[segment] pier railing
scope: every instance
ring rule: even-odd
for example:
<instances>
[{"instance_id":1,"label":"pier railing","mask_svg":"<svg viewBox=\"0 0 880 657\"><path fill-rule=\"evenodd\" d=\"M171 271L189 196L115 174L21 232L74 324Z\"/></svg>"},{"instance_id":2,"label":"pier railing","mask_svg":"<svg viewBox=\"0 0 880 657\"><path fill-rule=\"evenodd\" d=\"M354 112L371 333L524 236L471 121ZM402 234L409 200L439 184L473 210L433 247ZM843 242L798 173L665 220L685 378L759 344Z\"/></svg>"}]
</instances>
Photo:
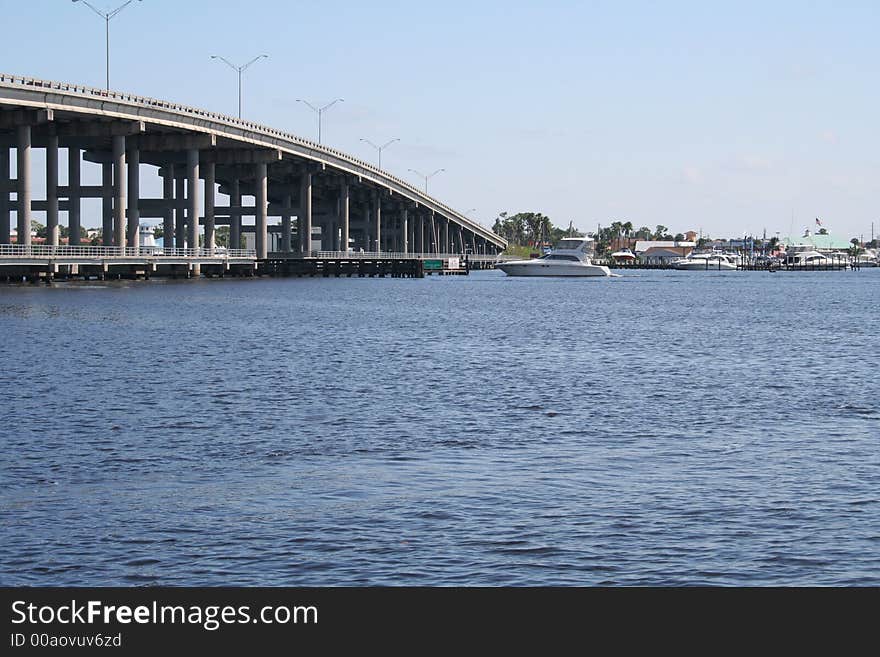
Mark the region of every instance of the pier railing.
<instances>
[{"instance_id":1,"label":"pier railing","mask_svg":"<svg viewBox=\"0 0 880 657\"><path fill-rule=\"evenodd\" d=\"M222 259L235 258L256 259L255 250L239 249L228 249L220 247L210 248L118 247L109 246L51 245L34 245L0 244L0 257L19 257L108 258L138 257L143 258L212 258Z\"/></svg>"}]
</instances>

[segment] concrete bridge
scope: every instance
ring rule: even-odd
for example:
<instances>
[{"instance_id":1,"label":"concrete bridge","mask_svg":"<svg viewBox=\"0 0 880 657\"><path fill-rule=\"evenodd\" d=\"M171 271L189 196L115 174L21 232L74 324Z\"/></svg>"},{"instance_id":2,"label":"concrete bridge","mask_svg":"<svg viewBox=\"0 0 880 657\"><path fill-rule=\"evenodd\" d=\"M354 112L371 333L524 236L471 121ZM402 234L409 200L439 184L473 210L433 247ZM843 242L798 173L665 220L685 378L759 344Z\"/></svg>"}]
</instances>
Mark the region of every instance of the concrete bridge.
<instances>
[{"instance_id":1,"label":"concrete bridge","mask_svg":"<svg viewBox=\"0 0 880 657\"><path fill-rule=\"evenodd\" d=\"M16 213L17 247L29 247L32 212L45 212L49 247L60 246L59 213L67 212L71 248L80 244L81 199L101 198L103 247L112 247L127 258L150 254L137 253L140 220L147 218L161 218L166 249L177 249L172 257L229 258L215 250L216 226L229 225L229 248L236 250L252 244L251 252L235 251L236 257L253 257L258 263L271 257L307 258L322 252L396 252L406 255L471 253L487 260L507 247L505 240L403 180L344 153L288 133L216 113L159 100L76 85L0 74L0 245L11 243L11 214ZM42 148L46 151L46 199L32 199L31 149ZM141 176L150 168L162 178L162 198L140 198ZM103 184L91 186L81 183L81 161L100 163ZM68 185L58 185L58 148L68 150ZM11 178L10 149L16 149L17 175ZM216 192L229 197L226 206L216 203Z\"/></svg>"}]
</instances>

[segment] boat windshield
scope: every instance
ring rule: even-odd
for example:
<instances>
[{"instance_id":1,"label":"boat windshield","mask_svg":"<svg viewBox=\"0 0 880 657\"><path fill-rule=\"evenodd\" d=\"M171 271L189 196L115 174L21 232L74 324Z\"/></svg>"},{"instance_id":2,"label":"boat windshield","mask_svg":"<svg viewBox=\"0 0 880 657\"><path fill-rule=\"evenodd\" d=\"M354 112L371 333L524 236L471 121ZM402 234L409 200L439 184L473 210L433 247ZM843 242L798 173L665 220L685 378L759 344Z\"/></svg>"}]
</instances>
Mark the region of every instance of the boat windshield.
<instances>
[{"instance_id":1,"label":"boat windshield","mask_svg":"<svg viewBox=\"0 0 880 657\"><path fill-rule=\"evenodd\" d=\"M557 244L556 249L567 250L576 250L580 249L585 242L583 239L563 239Z\"/></svg>"},{"instance_id":2,"label":"boat windshield","mask_svg":"<svg viewBox=\"0 0 880 657\"><path fill-rule=\"evenodd\" d=\"M554 254L549 254L542 257L541 260L557 260L576 261L580 261L577 257L572 255Z\"/></svg>"}]
</instances>

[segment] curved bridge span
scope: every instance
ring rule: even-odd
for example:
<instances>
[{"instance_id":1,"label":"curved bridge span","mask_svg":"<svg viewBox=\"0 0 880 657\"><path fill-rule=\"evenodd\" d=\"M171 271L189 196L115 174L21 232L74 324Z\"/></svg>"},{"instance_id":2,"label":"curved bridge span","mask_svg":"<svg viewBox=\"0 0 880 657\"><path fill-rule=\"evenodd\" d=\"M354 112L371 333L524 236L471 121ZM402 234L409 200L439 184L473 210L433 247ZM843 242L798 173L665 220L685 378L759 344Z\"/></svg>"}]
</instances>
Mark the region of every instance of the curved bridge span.
<instances>
[{"instance_id":1,"label":"curved bridge span","mask_svg":"<svg viewBox=\"0 0 880 657\"><path fill-rule=\"evenodd\" d=\"M435 254L452 253L497 254L507 246L505 240L403 180L340 151L271 128L203 110L159 100L64 83L0 74L0 244L11 244L11 215L16 214L17 245L29 245L31 212L46 212L48 246L59 246L59 212L67 212L71 247L79 244L82 198L102 198L103 247L137 247L140 220L162 218L166 248L186 249L194 246L214 250L217 225L229 225L229 248L253 248L259 261L271 257L307 257L319 251L355 251ZM31 148L46 149L46 199L32 199ZM148 166L156 167L162 180L162 198L140 198L140 180ZM102 166L102 185L81 184L82 159ZM68 149L68 185L58 184L58 148ZM10 175L11 148L16 152L18 174ZM229 198L226 206L216 202L217 191Z\"/></svg>"}]
</instances>

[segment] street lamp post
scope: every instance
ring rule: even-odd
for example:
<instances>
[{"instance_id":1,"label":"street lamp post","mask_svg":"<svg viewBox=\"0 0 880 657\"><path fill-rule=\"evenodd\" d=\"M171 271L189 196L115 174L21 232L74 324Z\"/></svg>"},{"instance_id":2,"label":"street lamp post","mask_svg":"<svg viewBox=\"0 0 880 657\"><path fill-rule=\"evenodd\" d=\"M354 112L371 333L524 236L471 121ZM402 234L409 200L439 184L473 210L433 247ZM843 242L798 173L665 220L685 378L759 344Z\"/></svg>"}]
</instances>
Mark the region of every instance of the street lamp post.
<instances>
[{"instance_id":1,"label":"street lamp post","mask_svg":"<svg viewBox=\"0 0 880 657\"><path fill-rule=\"evenodd\" d=\"M381 161L382 150L386 148L392 144L401 140L398 138L394 138L384 144L380 146L377 145L371 141L361 137L360 141L368 144L377 150L378 158L378 167L381 171L382 166Z\"/></svg>"},{"instance_id":2,"label":"street lamp post","mask_svg":"<svg viewBox=\"0 0 880 657\"><path fill-rule=\"evenodd\" d=\"M414 169L409 169L407 170L416 174L424 179L424 186L426 195L428 191L428 180L436 175L441 172L445 172L445 169L441 168L428 175L426 175Z\"/></svg>"},{"instance_id":3,"label":"street lamp post","mask_svg":"<svg viewBox=\"0 0 880 657\"><path fill-rule=\"evenodd\" d=\"M236 66L224 57L215 55L211 55L211 59L219 59L231 68L238 73L238 118L241 119L242 115L242 72L262 58L268 58L267 54L261 54L245 64L241 66Z\"/></svg>"},{"instance_id":4,"label":"street lamp post","mask_svg":"<svg viewBox=\"0 0 880 657\"><path fill-rule=\"evenodd\" d=\"M322 144L322 118L323 112L331 107L338 102L344 102L343 98L338 98L321 107L317 107L305 100L301 99L296 99L296 102L300 102L303 103L315 112L318 117L318 143Z\"/></svg>"},{"instance_id":5,"label":"street lamp post","mask_svg":"<svg viewBox=\"0 0 880 657\"><path fill-rule=\"evenodd\" d=\"M110 88L109 72L110 64L109 37L109 28L110 20L124 10L128 6L135 0L129 0L120 6L113 10L108 12L102 12L96 8L86 0L72 0L73 3L81 2L99 16L105 20L106 44L106 88L108 92Z\"/></svg>"}]
</instances>

